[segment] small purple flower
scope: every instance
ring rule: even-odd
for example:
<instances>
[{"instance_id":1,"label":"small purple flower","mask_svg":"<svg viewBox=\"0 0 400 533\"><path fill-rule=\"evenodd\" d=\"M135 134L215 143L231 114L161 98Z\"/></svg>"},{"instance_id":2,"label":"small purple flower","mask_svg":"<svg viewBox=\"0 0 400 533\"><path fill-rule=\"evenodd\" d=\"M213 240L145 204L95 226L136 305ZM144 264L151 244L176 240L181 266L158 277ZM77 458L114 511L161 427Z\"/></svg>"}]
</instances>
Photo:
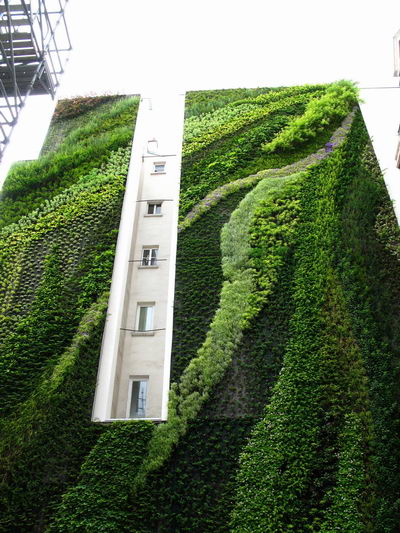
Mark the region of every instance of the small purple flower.
<instances>
[{"instance_id":1,"label":"small purple flower","mask_svg":"<svg viewBox=\"0 0 400 533\"><path fill-rule=\"evenodd\" d=\"M331 142L327 142L325 145L325 151L328 152L332 152L333 148L333 143Z\"/></svg>"}]
</instances>

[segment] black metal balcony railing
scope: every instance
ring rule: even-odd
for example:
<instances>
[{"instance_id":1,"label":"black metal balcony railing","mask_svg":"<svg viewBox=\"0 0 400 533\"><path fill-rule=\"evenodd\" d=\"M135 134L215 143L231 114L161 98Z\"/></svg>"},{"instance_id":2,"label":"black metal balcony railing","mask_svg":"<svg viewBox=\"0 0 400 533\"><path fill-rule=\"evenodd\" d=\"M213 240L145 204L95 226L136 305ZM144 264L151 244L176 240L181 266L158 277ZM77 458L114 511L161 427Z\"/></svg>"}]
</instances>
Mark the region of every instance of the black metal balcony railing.
<instances>
[{"instance_id":1,"label":"black metal balcony railing","mask_svg":"<svg viewBox=\"0 0 400 533\"><path fill-rule=\"evenodd\" d=\"M55 91L59 83L66 57L66 53L72 50L64 13L67 0L0 0L0 160L13 128L17 121L19 112L29 94L39 95L48 94L54 97Z\"/></svg>"}]
</instances>

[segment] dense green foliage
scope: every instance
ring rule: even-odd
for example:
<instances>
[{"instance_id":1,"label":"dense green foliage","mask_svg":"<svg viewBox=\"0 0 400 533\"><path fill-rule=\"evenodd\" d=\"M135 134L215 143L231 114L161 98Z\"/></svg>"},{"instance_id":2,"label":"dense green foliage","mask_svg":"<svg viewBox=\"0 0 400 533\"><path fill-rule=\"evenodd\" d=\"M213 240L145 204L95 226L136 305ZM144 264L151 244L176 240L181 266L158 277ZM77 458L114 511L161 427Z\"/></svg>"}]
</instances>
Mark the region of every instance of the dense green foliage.
<instances>
[{"instance_id":1,"label":"dense green foliage","mask_svg":"<svg viewBox=\"0 0 400 533\"><path fill-rule=\"evenodd\" d=\"M321 94L321 86L308 86L302 90L294 88L293 97L288 89L278 90L266 95L267 100L263 106L263 100L251 104L240 102L239 111L244 105L246 112L234 120L230 120L232 111L236 109L232 104L228 109L222 108L207 115L208 119L219 125L217 131L212 131L211 139L207 131L198 137L192 138L190 144L192 150L184 155L182 163L181 190L181 211L184 215L202 198L211 190L222 184L242 178L264 169L281 167L293 162L315 151L327 142L338 123L331 123L314 143L312 139L301 154L264 154L260 149L260 145L273 139L290 121L294 115L302 115L309 101ZM193 143L197 146L197 150L193 150Z\"/></svg>"},{"instance_id":2,"label":"dense green foliage","mask_svg":"<svg viewBox=\"0 0 400 533\"><path fill-rule=\"evenodd\" d=\"M0 409L2 416L0 424L1 475L0 496L0 531L43 531L63 493L76 479L82 462L93 446L102 429L90 422L99 353L113 263L113 258L130 152L129 146L138 100L129 99L114 101L89 107L88 115L64 119L73 121L76 127L69 129L60 115L52 126L51 134L63 139L46 155L36 161L18 166L12 170L6 182L1 202L3 222L14 220L0 231L1 306L0 311ZM93 148L100 157L93 157Z\"/></svg>"},{"instance_id":3,"label":"dense green foliage","mask_svg":"<svg viewBox=\"0 0 400 533\"><path fill-rule=\"evenodd\" d=\"M62 495L78 476L81 462L94 446L102 428L90 423L99 351L108 299L107 292L85 313L70 344L62 354L54 368L46 370L35 391L15 412L13 417L2 420L0 447L2 460L0 466L1 477L0 494L1 515L0 520L0 531L5 533L11 531L28 532L44 529Z\"/></svg>"},{"instance_id":4,"label":"dense green foliage","mask_svg":"<svg viewBox=\"0 0 400 533\"><path fill-rule=\"evenodd\" d=\"M352 84L341 82L327 86L207 91L187 94L181 190L181 217L178 240L171 391L168 422L154 426L150 422L128 421L101 427L90 422L98 359L131 135L137 100L84 99L63 104L54 119L41 160L16 167L8 179L1 201L4 228L0 234L1 345L0 372L2 383L0 531L168 533L239 532L396 533L400 517L399 367L400 363L400 232L359 111L350 113L357 94Z\"/></svg>"},{"instance_id":5,"label":"dense green foliage","mask_svg":"<svg viewBox=\"0 0 400 533\"><path fill-rule=\"evenodd\" d=\"M119 533L130 531L132 526L132 518L131 514L132 504L127 497L136 469L140 463L146 450L146 444L151 435L154 426L149 422L140 422L120 423L116 422L99 439L82 465L81 472L76 486L65 495L49 531L71 533L93 531L99 532L103 531ZM91 490L86 490L89 484Z\"/></svg>"},{"instance_id":6,"label":"dense green foliage","mask_svg":"<svg viewBox=\"0 0 400 533\"><path fill-rule=\"evenodd\" d=\"M356 87L349 82L342 81L333 84L327 88L326 92L319 98L309 102L304 114L300 117L296 118L278 135L269 143L264 146L264 150L268 152L273 152L278 149L283 150L295 150L298 145L305 142L311 138L313 138L329 124L345 117L357 101L358 91Z\"/></svg>"},{"instance_id":7,"label":"dense green foliage","mask_svg":"<svg viewBox=\"0 0 400 533\"><path fill-rule=\"evenodd\" d=\"M20 163L13 166L4 184L1 192L0 215L0 228L18 220L22 215L27 215L47 201L59 194L71 185L80 181L93 169L99 168L102 164L106 164L113 151L129 145L132 138L132 131L139 99L135 98L118 100L114 103L97 107L89 116L73 118L66 118L63 122L58 121L50 127L50 136L53 149L37 160Z\"/></svg>"},{"instance_id":8,"label":"dense green foliage","mask_svg":"<svg viewBox=\"0 0 400 533\"><path fill-rule=\"evenodd\" d=\"M374 399L368 386L370 369L356 326L355 305L347 300L351 293L345 285L341 263L341 243L346 244L345 210L351 210L351 223L363 233L366 212L372 222L368 239L370 243L378 241L375 220L379 221L381 232L391 235L389 246L394 256L398 237L393 228L393 218L387 226L379 212L387 213L388 200L380 177L364 163L368 139L359 116L348 140L339 148L331 141L328 152L335 147L330 157L302 174L273 181L273 174L246 183L253 186L260 180L259 186L246 196L223 229L221 244L224 281L220 302L204 343L183 373L171 396L169 423L156 429L149 447L149 455L143 464L134 483L134 497L143 492L167 468L169 455L175 453L171 441L183 447L192 420L210 416L260 416L260 408L253 408L245 400L255 380L246 378L246 360L241 327L255 340L253 323L269 311L271 337L279 324L283 327L276 338L282 351L273 358L264 341L262 348L270 355L266 367L270 373L263 385L270 390L281 357L284 353L283 367L264 414L243 454L235 488L228 484L231 496L237 495L231 525L214 522L201 528L193 515L181 530L291 531L395 531L398 467L397 453L392 446L391 473L385 466L381 437L394 446L398 416L385 422L386 431L378 438L375 432L382 427L381 417L393 412L394 397L386 392L386 409L382 409L382 385ZM184 233L195 243L195 228L226 200L213 201L213 194L227 198L241 188L218 188L208 197L211 206L181 225ZM362 177L368 176L363 204L349 206L350 192ZM273 297L285 304L284 322L274 322L273 304L265 306L264 298ZM151 531L162 526L153 510L153 521L142 518L135 531ZM347 249L348 272L356 273L354 253L351 246ZM269 394L253 394L254 400L268 401ZM277 295L278 288L287 292L286 300ZM195 309L194 292L186 300ZM234 297L228 292L231 283L236 283ZM374 326L361 334L370 339ZM362 299L365 305L366 291L364 274ZM186 515L182 505L175 520ZM290 271L292 283L281 283L287 276ZM395 493L384 489L391 483ZM249 249L246 234L251 236ZM261 192L258 205L257 190Z\"/></svg>"},{"instance_id":9,"label":"dense green foliage","mask_svg":"<svg viewBox=\"0 0 400 533\"><path fill-rule=\"evenodd\" d=\"M0 267L2 271L2 288L7 297L3 302L0 319L2 354L0 364L2 380L0 411L4 413L21 400L25 399L26 393L34 388L37 376L43 371L45 365L57 360L61 351L69 342L83 312L101 292L107 288L110 278L116 225L119 219L124 182L130 153L126 149L111 155L109 161L102 170L92 173L83 184L73 186L64 193L12 226L6 227L0 236L2 261ZM33 262L39 274L43 271L41 278L31 280L29 267ZM99 261L103 272L97 272ZM19 270L10 265L19 266Z\"/></svg>"},{"instance_id":10,"label":"dense green foliage","mask_svg":"<svg viewBox=\"0 0 400 533\"><path fill-rule=\"evenodd\" d=\"M399 462L399 426L400 418L398 396L399 359L399 276L400 272L399 257L399 229L371 146L367 143L361 155L361 165L360 172L347 191L347 200L342 215L342 230L340 271L346 299L359 345L365 361L368 378L370 400L376 438L374 442L374 461L377 483L377 515L378 531L388 532L396 530L400 517L399 509L400 495ZM359 135L367 139L366 131L360 129ZM365 180L365 175L371 176L369 180ZM354 217L358 214L357 223Z\"/></svg>"},{"instance_id":11,"label":"dense green foliage","mask_svg":"<svg viewBox=\"0 0 400 533\"><path fill-rule=\"evenodd\" d=\"M291 338L285 353L283 370L279 377L263 419L257 426L250 442L242 456L236 509L233 524L233 531L280 531L292 529L296 531L322 530L367 531L369 522L368 505L373 496L368 486L370 472L367 472L371 430L365 371L362 363L361 354L352 330L342 291L335 272L335 249L338 239L341 204L345 168L349 180L361 167L350 165L345 153L340 151L311 171L296 200L301 207L295 255L296 265L294 295L295 309L290 324ZM257 247L261 237L257 232L265 228L256 220L256 239ZM357 461L357 468L352 465L348 453ZM285 201L285 209L290 208L290 202Z\"/></svg>"}]
</instances>

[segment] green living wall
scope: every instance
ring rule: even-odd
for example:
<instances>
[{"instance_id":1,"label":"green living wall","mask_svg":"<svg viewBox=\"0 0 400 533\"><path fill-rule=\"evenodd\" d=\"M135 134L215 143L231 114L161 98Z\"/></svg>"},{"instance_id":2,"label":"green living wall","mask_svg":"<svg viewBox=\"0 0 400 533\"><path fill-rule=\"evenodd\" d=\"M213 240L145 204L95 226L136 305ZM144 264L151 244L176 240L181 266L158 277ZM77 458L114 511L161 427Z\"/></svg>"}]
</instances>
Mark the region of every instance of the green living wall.
<instances>
[{"instance_id":1,"label":"green living wall","mask_svg":"<svg viewBox=\"0 0 400 533\"><path fill-rule=\"evenodd\" d=\"M89 422L120 206L137 99L79 100L64 104L56 114L40 160L13 169L2 194L2 275L1 358L2 394L0 531L169 533L174 532L300 532L397 532L400 517L399 374L400 352L400 232L357 103L357 89L345 81L327 85L195 92L187 93L181 183L181 204L178 242L171 387L168 422L158 425L133 420L100 427Z\"/></svg>"},{"instance_id":2,"label":"green living wall","mask_svg":"<svg viewBox=\"0 0 400 533\"><path fill-rule=\"evenodd\" d=\"M97 97L62 101L58 104L41 157L34 161L21 163L13 167L5 182L0 199L0 419L1 472L0 493L0 531L44 531L64 491L76 482L82 462L104 430L90 423L90 416L114 253L134 125L139 101L138 97Z\"/></svg>"}]
</instances>

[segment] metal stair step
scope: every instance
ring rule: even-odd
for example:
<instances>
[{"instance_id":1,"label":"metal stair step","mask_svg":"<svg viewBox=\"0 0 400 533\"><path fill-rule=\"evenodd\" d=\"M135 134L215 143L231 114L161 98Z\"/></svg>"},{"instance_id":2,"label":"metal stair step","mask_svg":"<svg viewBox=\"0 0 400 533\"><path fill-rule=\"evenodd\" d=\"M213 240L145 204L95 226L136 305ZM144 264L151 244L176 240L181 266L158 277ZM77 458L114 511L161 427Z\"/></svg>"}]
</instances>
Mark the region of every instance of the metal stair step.
<instances>
[{"instance_id":1,"label":"metal stair step","mask_svg":"<svg viewBox=\"0 0 400 533\"><path fill-rule=\"evenodd\" d=\"M13 54L14 58L18 58L19 61L20 57L20 56L30 56L35 55L36 57L36 53L34 47L26 47L28 48L15 49L13 50ZM3 47L5 48L6 56L10 58L11 56L11 49L9 48Z\"/></svg>"},{"instance_id":2,"label":"metal stair step","mask_svg":"<svg viewBox=\"0 0 400 533\"><path fill-rule=\"evenodd\" d=\"M22 26L30 26L30 22L28 18L20 19L15 19L11 18L11 27ZM7 20L0 20L0 27L8 28L9 26L9 21Z\"/></svg>"},{"instance_id":3,"label":"metal stair step","mask_svg":"<svg viewBox=\"0 0 400 533\"><path fill-rule=\"evenodd\" d=\"M13 42L17 41L23 41L32 42L32 38L31 33L25 32L12 32L11 34L12 40ZM10 42L10 34L8 33L6 34L0 34L0 40L3 42ZM15 42L14 47L18 44L16 43Z\"/></svg>"},{"instance_id":4,"label":"metal stair step","mask_svg":"<svg viewBox=\"0 0 400 533\"><path fill-rule=\"evenodd\" d=\"M14 62L17 66L20 63L30 63L33 61L39 61L39 59L37 55L29 55L31 56L14 57ZM0 59L0 65L6 62L6 58L9 60L10 61L12 60L11 56L7 55L5 59L4 57Z\"/></svg>"},{"instance_id":5,"label":"metal stair step","mask_svg":"<svg viewBox=\"0 0 400 533\"><path fill-rule=\"evenodd\" d=\"M26 12L23 5L21 4L12 4L8 6L11 13L20 12L24 13ZM7 13L7 7L3 5L1 6L0 7L0 14L3 13ZM30 11L30 4L26 4L28 11Z\"/></svg>"}]
</instances>

